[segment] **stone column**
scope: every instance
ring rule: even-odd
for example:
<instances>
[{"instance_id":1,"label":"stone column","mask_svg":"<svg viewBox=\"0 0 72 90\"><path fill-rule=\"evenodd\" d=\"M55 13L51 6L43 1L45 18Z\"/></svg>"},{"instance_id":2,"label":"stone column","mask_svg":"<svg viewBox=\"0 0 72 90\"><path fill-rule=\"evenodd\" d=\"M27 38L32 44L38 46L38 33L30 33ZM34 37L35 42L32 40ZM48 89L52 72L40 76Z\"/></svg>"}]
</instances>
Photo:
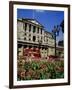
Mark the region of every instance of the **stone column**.
<instances>
[{"instance_id":1,"label":"stone column","mask_svg":"<svg viewBox=\"0 0 72 90\"><path fill-rule=\"evenodd\" d=\"M37 26L36 28L36 33L35 31L36 41L34 42L38 42L37 30Z\"/></svg>"},{"instance_id":2,"label":"stone column","mask_svg":"<svg viewBox=\"0 0 72 90\"><path fill-rule=\"evenodd\" d=\"M23 56L23 45L20 49L19 47L19 56Z\"/></svg>"},{"instance_id":3,"label":"stone column","mask_svg":"<svg viewBox=\"0 0 72 90\"><path fill-rule=\"evenodd\" d=\"M33 26L31 24L31 42L33 42Z\"/></svg>"},{"instance_id":4,"label":"stone column","mask_svg":"<svg viewBox=\"0 0 72 90\"><path fill-rule=\"evenodd\" d=\"M29 32L29 24L27 22L27 32Z\"/></svg>"}]
</instances>

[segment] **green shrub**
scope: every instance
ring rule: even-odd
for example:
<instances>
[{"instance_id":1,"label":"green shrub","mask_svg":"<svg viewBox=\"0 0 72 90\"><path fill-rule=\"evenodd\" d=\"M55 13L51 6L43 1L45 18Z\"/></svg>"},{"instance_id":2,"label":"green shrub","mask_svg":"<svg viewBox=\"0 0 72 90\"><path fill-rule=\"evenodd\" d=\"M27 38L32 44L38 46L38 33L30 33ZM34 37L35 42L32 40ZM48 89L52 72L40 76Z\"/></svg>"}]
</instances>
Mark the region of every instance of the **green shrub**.
<instances>
[{"instance_id":1,"label":"green shrub","mask_svg":"<svg viewBox=\"0 0 72 90\"><path fill-rule=\"evenodd\" d=\"M22 65L22 62L21 65L22 65L22 67L18 64L18 68L21 68L22 69L23 68L23 70L25 70L25 77L24 77L24 80L57 79L57 78L64 78L64 61L31 61L31 62L26 62ZM18 77L18 80L21 80L21 76ZM18 74L19 75L19 74Z\"/></svg>"}]
</instances>

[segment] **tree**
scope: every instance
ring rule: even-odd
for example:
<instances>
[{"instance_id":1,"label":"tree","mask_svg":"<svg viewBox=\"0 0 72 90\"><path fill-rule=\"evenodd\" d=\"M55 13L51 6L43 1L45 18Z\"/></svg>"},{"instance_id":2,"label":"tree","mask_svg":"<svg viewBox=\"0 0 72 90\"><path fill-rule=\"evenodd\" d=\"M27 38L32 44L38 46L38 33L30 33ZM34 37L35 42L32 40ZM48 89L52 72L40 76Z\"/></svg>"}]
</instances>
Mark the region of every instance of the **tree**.
<instances>
[{"instance_id":1,"label":"tree","mask_svg":"<svg viewBox=\"0 0 72 90\"><path fill-rule=\"evenodd\" d=\"M62 31L64 34L64 21L63 19L60 25L61 29L62 27Z\"/></svg>"},{"instance_id":2,"label":"tree","mask_svg":"<svg viewBox=\"0 0 72 90\"><path fill-rule=\"evenodd\" d=\"M58 42L58 46L64 46L64 41L62 40Z\"/></svg>"}]
</instances>

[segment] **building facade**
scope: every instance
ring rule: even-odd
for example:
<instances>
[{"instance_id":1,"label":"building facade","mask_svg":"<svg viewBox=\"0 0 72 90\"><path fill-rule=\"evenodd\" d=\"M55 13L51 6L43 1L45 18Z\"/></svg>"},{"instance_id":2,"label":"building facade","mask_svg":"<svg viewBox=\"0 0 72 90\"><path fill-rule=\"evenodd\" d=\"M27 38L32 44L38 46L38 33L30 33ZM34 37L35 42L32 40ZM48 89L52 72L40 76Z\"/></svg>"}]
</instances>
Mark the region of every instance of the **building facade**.
<instances>
[{"instance_id":1,"label":"building facade","mask_svg":"<svg viewBox=\"0 0 72 90\"><path fill-rule=\"evenodd\" d=\"M17 19L17 38L18 52L19 56L23 56L36 57L37 58L38 57L42 58L46 58L50 55L55 55L55 41L51 33L45 30L43 26L44 25L42 25L37 21L33 19Z\"/></svg>"}]
</instances>

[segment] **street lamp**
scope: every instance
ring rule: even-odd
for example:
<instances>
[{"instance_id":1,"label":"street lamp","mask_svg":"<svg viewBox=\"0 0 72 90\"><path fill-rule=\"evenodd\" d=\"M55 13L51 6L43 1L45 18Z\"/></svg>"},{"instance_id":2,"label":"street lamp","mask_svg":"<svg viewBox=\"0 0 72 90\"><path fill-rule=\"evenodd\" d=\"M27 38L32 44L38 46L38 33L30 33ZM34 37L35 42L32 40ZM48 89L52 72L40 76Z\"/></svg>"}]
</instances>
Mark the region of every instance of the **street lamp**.
<instances>
[{"instance_id":1,"label":"street lamp","mask_svg":"<svg viewBox=\"0 0 72 90\"><path fill-rule=\"evenodd\" d=\"M59 34L60 26L58 25L53 27L55 28L52 30L52 33L55 40L55 57L56 55L56 37L60 35Z\"/></svg>"},{"instance_id":2,"label":"street lamp","mask_svg":"<svg viewBox=\"0 0 72 90\"><path fill-rule=\"evenodd\" d=\"M38 41L39 45L39 55L40 53L40 47L42 44L42 40L40 40Z\"/></svg>"}]
</instances>

